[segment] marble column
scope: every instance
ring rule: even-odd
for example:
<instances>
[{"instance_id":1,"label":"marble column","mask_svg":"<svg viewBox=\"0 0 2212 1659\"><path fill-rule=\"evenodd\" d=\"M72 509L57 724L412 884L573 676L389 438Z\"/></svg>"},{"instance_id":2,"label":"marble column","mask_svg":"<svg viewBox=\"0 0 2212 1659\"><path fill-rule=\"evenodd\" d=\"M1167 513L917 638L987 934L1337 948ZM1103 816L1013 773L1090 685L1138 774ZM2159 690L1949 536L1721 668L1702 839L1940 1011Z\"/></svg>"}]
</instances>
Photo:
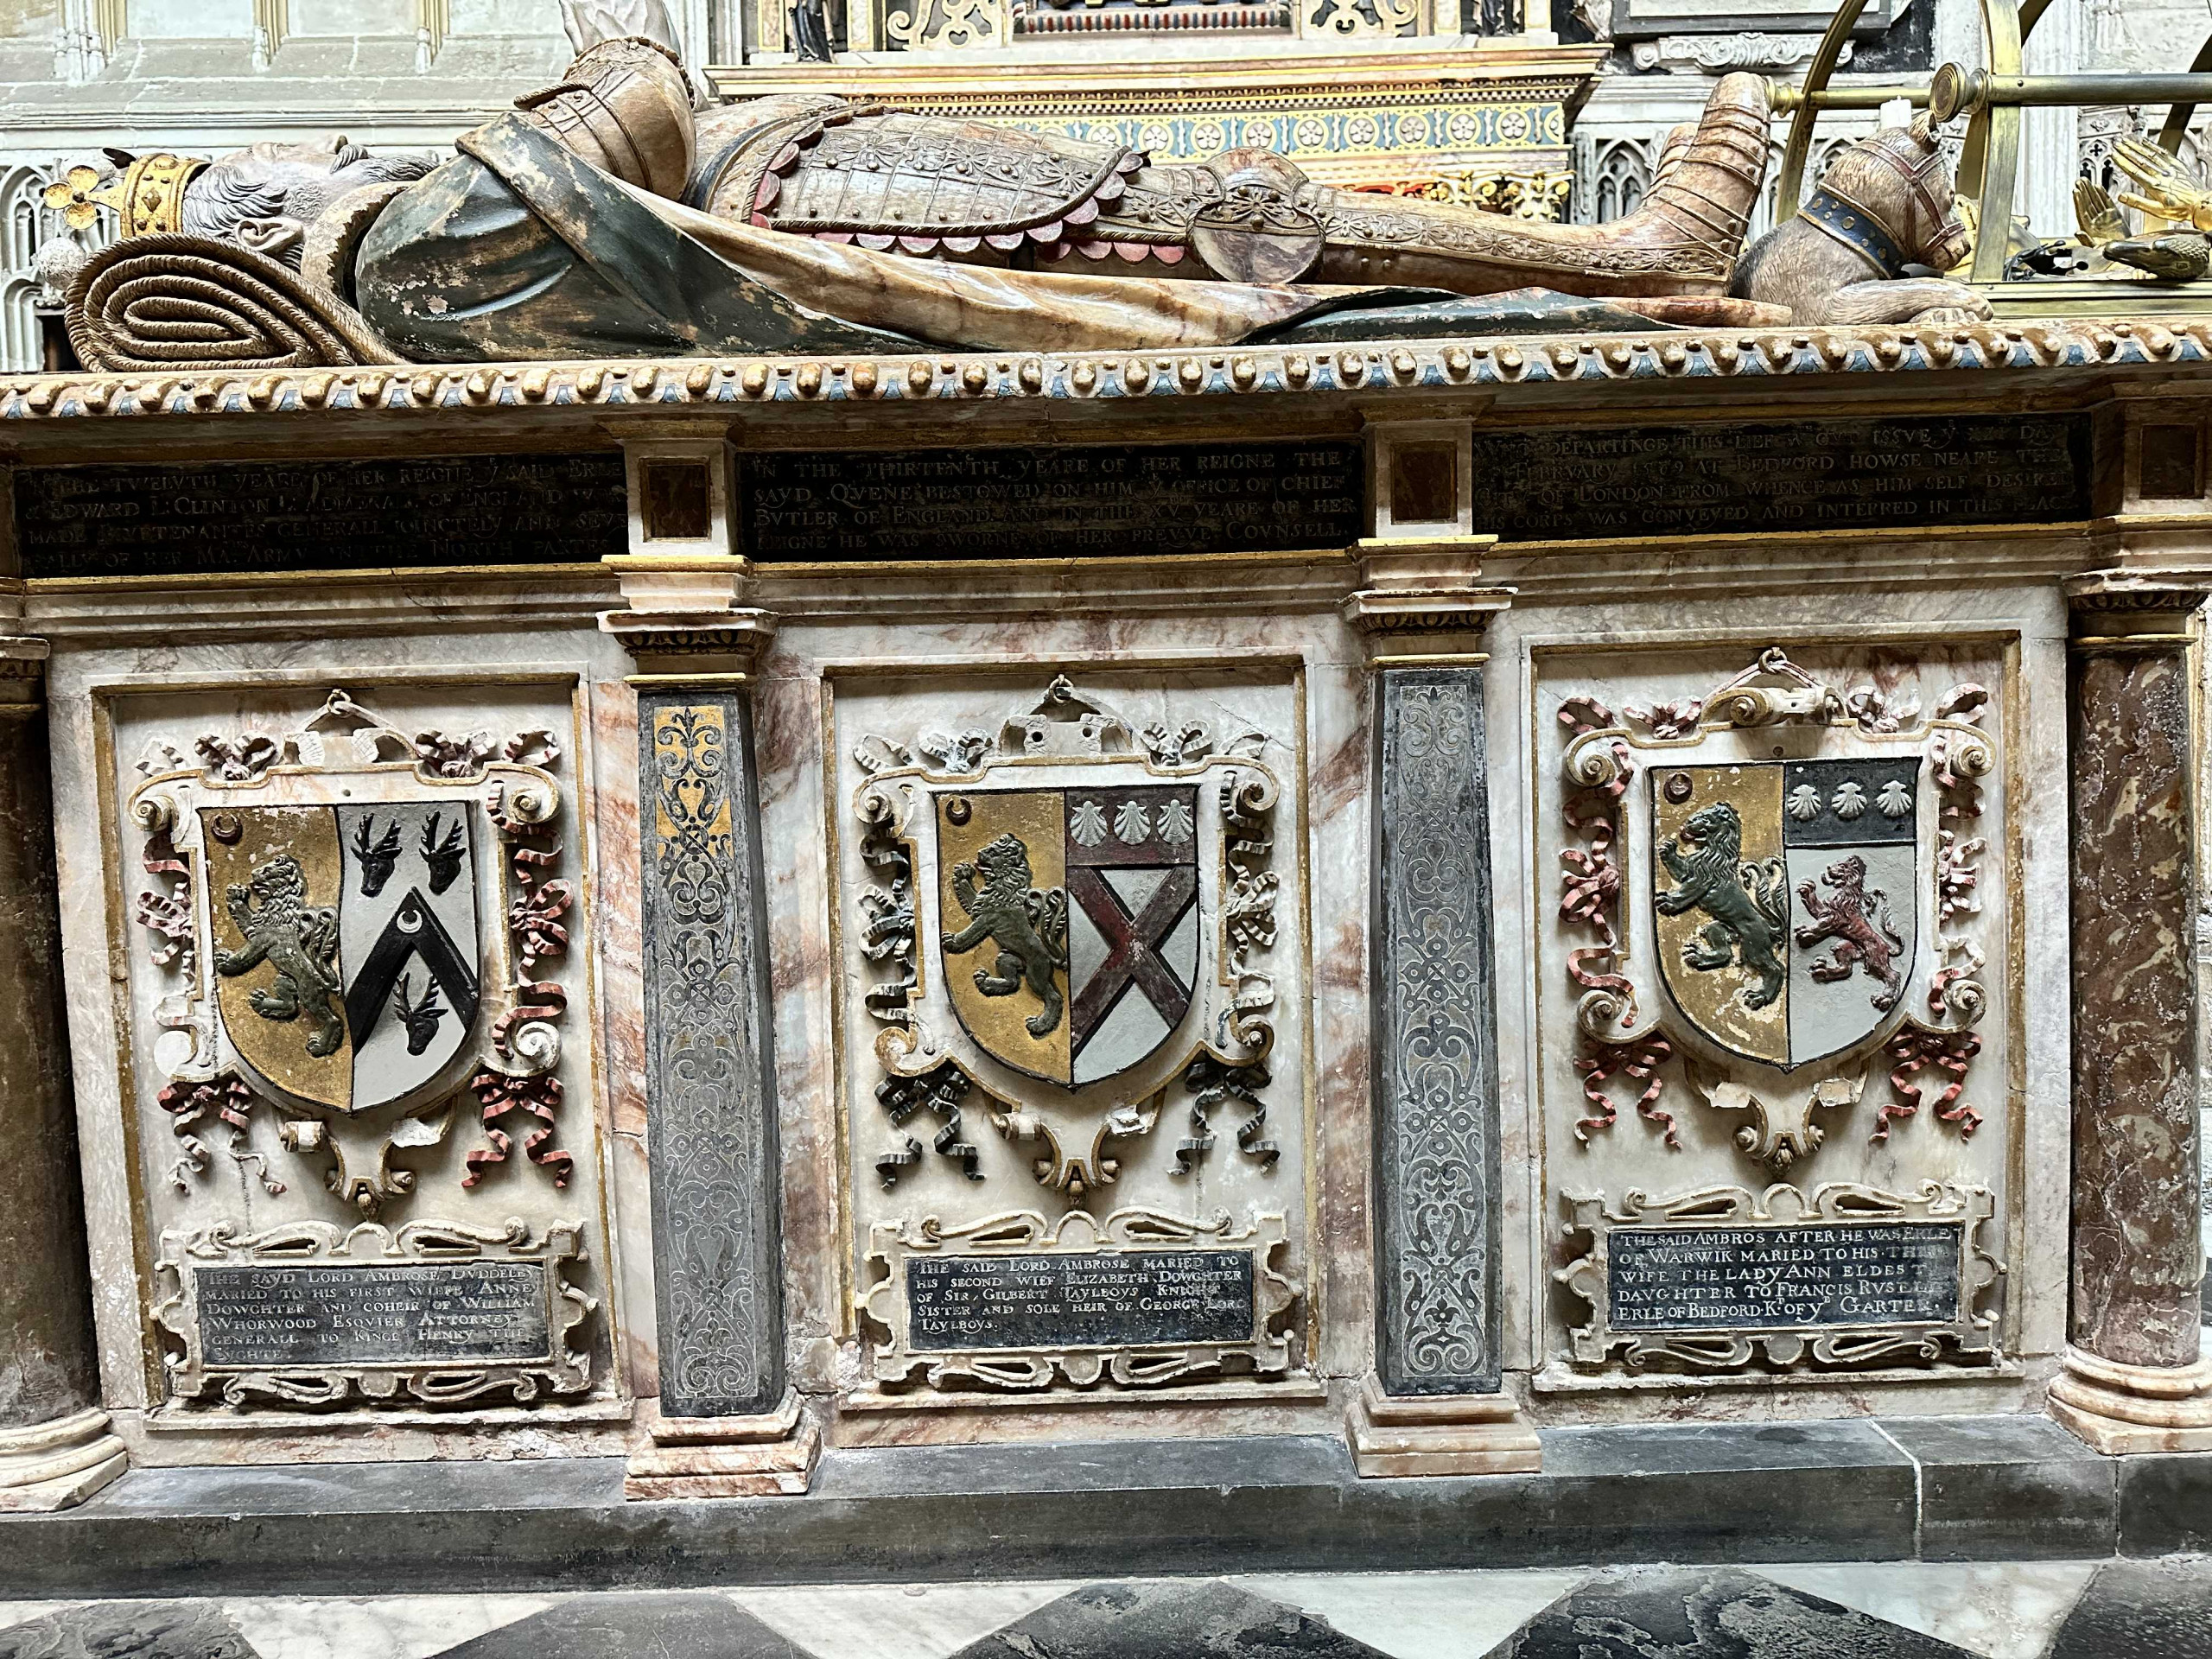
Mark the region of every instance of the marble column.
<instances>
[{"instance_id":1,"label":"marble column","mask_svg":"<svg viewBox=\"0 0 2212 1659\"><path fill-rule=\"evenodd\" d=\"M1348 605L1347 618L1368 636L1373 712L1371 969L1374 1249L1376 1265L1376 1363L1347 1424L1356 1465L1363 1476L1463 1474L1540 1469L1541 1445L1502 1386L1498 1122L1482 626L1510 593L1471 585L1487 537L1363 543L1367 584Z\"/></svg>"},{"instance_id":2,"label":"marble column","mask_svg":"<svg viewBox=\"0 0 2212 1659\"><path fill-rule=\"evenodd\" d=\"M2212 1446L2212 1370L2199 1353L2202 1255L2199 1188L2198 989L2195 949L2198 880L2195 726L2196 612L2204 593L2090 577L2076 584L2073 610L2070 697L2073 1137L2071 1272L2068 1351L2050 1393L2052 1415L2098 1449L2114 1453Z\"/></svg>"},{"instance_id":3,"label":"marble column","mask_svg":"<svg viewBox=\"0 0 2212 1659\"><path fill-rule=\"evenodd\" d=\"M54 1510L81 1502L124 1471L128 1458L98 1405L99 1388L67 1039L61 1002L57 884L42 685L43 641L0 637L0 1146L7 1149L0 1162L0 1510Z\"/></svg>"},{"instance_id":4,"label":"marble column","mask_svg":"<svg viewBox=\"0 0 2212 1659\"><path fill-rule=\"evenodd\" d=\"M785 1378L782 1244L768 957L750 702L747 690L754 659L772 633L773 618L728 602L743 578L743 561L700 556L687 568L721 603L670 591L686 574L659 559L629 609L601 619L637 658L641 933L646 1054L645 1095L657 1312L659 1394L629 1459L626 1492L633 1499L804 1493L818 1455L819 1434Z\"/></svg>"}]
</instances>

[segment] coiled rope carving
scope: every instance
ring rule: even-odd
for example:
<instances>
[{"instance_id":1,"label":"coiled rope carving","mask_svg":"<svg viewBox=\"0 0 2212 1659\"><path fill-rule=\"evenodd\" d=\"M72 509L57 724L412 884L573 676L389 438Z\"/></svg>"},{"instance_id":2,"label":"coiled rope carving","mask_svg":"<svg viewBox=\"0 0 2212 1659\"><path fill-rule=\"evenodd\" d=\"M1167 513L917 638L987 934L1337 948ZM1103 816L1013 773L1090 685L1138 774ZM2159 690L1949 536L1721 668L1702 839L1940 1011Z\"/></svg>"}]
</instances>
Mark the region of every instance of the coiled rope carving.
<instances>
[{"instance_id":1,"label":"coiled rope carving","mask_svg":"<svg viewBox=\"0 0 2212 1659\"><path fill-rule=\"evenodd\" d=\"M400 362L401 359L352 308L275 259L226 242L181 233L156 233L124 239L92 256L79 271L66 296L67 327L78 357L87 370L110 372L191 369L276 371Z\"/></svg>"}]
</instances>

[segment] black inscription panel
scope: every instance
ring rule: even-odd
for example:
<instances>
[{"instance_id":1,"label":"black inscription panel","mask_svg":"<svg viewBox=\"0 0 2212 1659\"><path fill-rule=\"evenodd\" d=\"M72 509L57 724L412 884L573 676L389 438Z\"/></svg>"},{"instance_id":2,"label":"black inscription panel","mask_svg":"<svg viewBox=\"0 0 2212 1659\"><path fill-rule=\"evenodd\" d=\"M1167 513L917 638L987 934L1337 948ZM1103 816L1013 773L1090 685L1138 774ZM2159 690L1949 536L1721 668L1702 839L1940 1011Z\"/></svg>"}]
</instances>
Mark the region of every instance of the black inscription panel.
<instances>
[{"instance_id":1,"label":"black inscription panel","mask_svg":"<svg viewBox=\"0 0 2212 1659\"><path fill-rule=\"evenodd\" d=\"M1610 1324L1614 1331L1705 1329L1735 1330L1953 1322L1959 1315L1959 1264L1963 1228L1958 1223L1885 1223L1742 1229L1706 1228L1614 1230L1608 1234Z\"/></svg>"},{"instance_id":2,"label":"black inscription panel","mask_svg":"<svg viewBox=\"0 0 2212 1659\"><path fill-rule=\"evenodd\" d=\"M1473 441L1474 527L1510 541L1779 530L1857 530L1910 525L2065 522L2089 517L2090 430L2087 416L1983 415L1739 425L1707 424L1574 430L1476 431Z\"/></svg>"},{"instance_id":3,"label":"black inscription panel","mask_svg":"<svg viewBox=\"0 0 2212 1659\"><path fill-rule=\"evenodd\" d=\"M416 460L242 462L22 469L16 474L17 528L25 575L35 577L194 575L207 573L594 562L627 547L623 461L619 454L528 454Z\"/></svg>"},{"instance_id":4,"label":"black inscription panel","mask_svg":"<svg viewBox=\"0 0 2212 1659\"><path fill-rule=\"evenodd\" d=\"M209 1369L395 1364L456 1364L550 1358L544 1266L537 1262L423 1262L387 1266L204 1267L194 1269L203 1363Z\"/></svg>"},{"instance_id":5,"label":"black inscription panel","mask_svg":"<svg viewBox=\"0 0 2212 1659\"><path fill-rule=\"evenodd\" d=\"M880 453L761 453L743 461L742 533L746 553L760 561L906 560L1143 556L1344 548L1363 534L1363 467L1359 447L1337 441L1276 444L1166 447L1060 447Z\"/></svg>"},{"instance_id":6,"label":"black inscription panel","mask_svg":"<svg viewBox=\"0 0 2212 1659\"><path fill-rule=\"evenodd\" d=\"M1249 1250L1198 1251L1177 1250L1104 1254L1035 1254L995 1256L909 1257L906 1268L910 1348L915 1351L1088 1348L1250 1341L1255 1332L1254 1256Z\"/></svg>"}]
</instances>

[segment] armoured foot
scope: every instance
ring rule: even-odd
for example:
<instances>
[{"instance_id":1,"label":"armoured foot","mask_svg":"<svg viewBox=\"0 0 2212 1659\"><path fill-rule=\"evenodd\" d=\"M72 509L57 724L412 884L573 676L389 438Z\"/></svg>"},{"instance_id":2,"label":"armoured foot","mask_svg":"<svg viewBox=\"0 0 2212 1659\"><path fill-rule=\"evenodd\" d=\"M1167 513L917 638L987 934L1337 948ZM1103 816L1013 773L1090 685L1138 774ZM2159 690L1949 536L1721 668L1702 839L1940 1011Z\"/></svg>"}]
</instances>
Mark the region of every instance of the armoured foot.
<instances>
[{"instance_id":1,"label":"armoured foot","mask_svg":"<svg viewBox=\"0 0 2212 1659\"><path fill-rule=\"evenodd\" d=\"M1678 250L1684 272L1700 265L1710 272L1714 293L1726 289L1763 185L1767 162L1770 119L1768 83L1760 76L1738 72L1719 81L1695 129L1670 136L1654 188L1634 213L1598 229L1612 250Z\"/></svg>"}]
</instances>

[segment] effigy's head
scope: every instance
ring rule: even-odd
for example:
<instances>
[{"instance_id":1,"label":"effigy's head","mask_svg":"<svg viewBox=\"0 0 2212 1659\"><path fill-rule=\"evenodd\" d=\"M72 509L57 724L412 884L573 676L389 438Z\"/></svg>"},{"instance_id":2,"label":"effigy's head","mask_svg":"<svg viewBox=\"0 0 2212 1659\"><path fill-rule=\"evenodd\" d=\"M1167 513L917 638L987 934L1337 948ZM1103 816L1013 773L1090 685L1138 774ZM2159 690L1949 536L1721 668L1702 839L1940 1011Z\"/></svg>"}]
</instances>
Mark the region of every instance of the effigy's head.
<instances>
[{"instance_id":1,"label":"effigy's head","mask_svg":"<svg viewBox=\"0 0 2212 1659\"><path fill-rule=\"evenodd\" d=\"M195 172L183 189L181 230L234 243L297 267L307 230L334 200L360 186L411 181L429 172L430 163L418 158L376 155L340 136L297 143L262 142L218 158Z\"/></svg>"},{"instance_id":2,"label":"effigy's head","mask_svg":"<svg viewBox=\"0 0 2212 1659\"><path fill-rule=\"evenodd\" d=\"M1866 209L1904 252L1909 262L1942 271L1954 269L1971 251L1971 238L1957 213L1953 177L1928 120L1923 115L1907 128L1886 128L1839 155L1821 181L1822 188Z\"/></svg>"}]
</instances>

